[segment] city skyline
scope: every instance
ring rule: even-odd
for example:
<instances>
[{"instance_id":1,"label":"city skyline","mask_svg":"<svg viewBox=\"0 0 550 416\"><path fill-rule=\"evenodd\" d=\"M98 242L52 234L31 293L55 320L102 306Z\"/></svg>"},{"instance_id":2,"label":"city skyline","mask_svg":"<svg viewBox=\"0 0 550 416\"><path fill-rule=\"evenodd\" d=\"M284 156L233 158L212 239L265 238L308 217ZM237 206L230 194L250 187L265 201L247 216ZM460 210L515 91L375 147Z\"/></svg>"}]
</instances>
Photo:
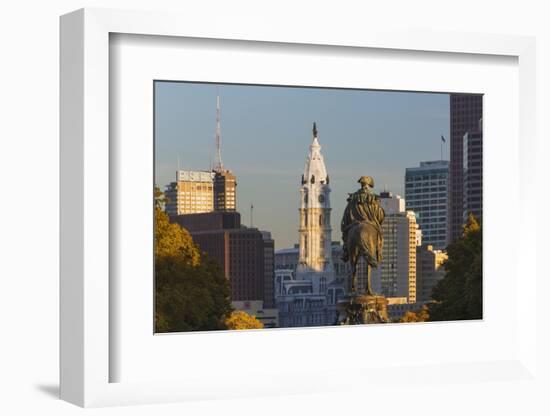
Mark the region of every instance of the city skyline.
<instances>
[{"instance_id":1,"label":"city skyline","mask_svg":"<svg viewBox=\"0 0 550 416\"><path fill-rule=\"evenodd\" d=\"M331 181L331 192L333 240L340 240L339 223L348 193L357 190L359 176L370 175L375 178L377 192L388 190L403 197L405 169L421 162L440 159L440 136L449 136L449 94L401 92L228 85L158 82L155 86L155 182L163 191L168 183L174 181L177 168L188 170L209 170L215 161L214 137L215 133L216 95L221 95L222 162L237 176L238 210L242 216L242 224L250 225L250 203L254 203L254 226L272 232L276 249L290 247L297 242L297 236L300 178L311 139L311 124L317 121L320 141ZM362 144L366 151L350 153L345 150ZM445 142L444 158L448 159L448 144Z\"/></svg>"}]
</instances>

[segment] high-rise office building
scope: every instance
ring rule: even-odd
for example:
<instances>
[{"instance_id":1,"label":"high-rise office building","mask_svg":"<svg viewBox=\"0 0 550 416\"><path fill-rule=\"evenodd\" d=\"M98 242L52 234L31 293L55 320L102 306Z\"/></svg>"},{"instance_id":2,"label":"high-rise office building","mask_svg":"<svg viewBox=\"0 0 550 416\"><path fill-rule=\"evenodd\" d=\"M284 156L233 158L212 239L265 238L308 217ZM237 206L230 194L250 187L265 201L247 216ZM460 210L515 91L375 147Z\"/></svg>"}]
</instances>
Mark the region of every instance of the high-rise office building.
<instances>
[{"instance_id":1,"label":"high-rise office building","mask_svg":"<svg viewBox=\"0 0 550 416\"><path fill-rule=\"evenodd\" d=\"M406 210L411 210L415 212L418 224L422 232L422 240L424 244L431 244L435 248L439 250L444 250L447 245L447 221L449 174L449 161L428 161L426 162L421 162L419 167L406 168L405 181L405 192Z\"/></svg>"},{"instance_id":2,"label":"high-rise office building","mask_svg":"<svg viewBox=\"0 0 550 416\"><path fill-rule=\"evenodd\" d=\"M275 258L274 247L274 241L270 232L265 231L261 231L262 235L264 251L264 294L263 298L264 302L263 306L266 308L275 308L274 283L274 262Z\"/></svg>"},{"instance_id":3,"label":"high-rise office building","mask_svg":"<svg viewBox=\"0 0 550 416\"><path fill-rule=\"evenodd\" d=\"M477 131L479 121L482 117L482 95L476 94L450 94L450 182L448 208L448 242L451 242L462 235L462 227L464 219L464 180L463 143L464 135L470 131Z\"/></svg>"},{"instance_id":4,"label":"high-rise office building","mask_svg":"<svg viewBox=\"0 0 550 416\"><path fill-rule=\"evenodd\" d=\"M434 250L433 245L426 244L417 247L416 270L417 302L427 302L431 300L432 291L438 281L442 279L445 275L445 271L443 267L443 263L448 258L447 254L440 250Z\"/></svg>"},{"instance_id":5,"label":"high-rise office building","mask_svg":"<svg viewBox=\"0 0 550 416\"><path fill-rule=\"evenodd\" d=\"M214 171L213 187L214 185L214 211L229 212L236 211L237 206L236 203L237 200L236 189L237 184L235 175L228 170Z\"/></svg>"},{"instance_id":6,"label":"high-rise office building","mask_svg":"<svg viewBox=\"0 0 550 416\"><path fill-rule=\"evenodd\" d=\"M378 268L372 270L372 281L374 289L380 288L381 293L388 297L406 297L409 303L416 303L416 249L418 238L418 227L414 211L405 211L405 202L400 196L387 192L381 192L380 197L380 202L385 212L385 218L382 224L382 231L384 240L382 252L382 261Z\"/></svg>"},{"instance_id":7,"label":"high-rise office building","mask_svg":"<svg viewBox=\"0 0 550 416\"><path fill-rule=\"evenodd\" d=\"M224 274L230 281L232 301L246 301L261 300L265 305L269 305L269 298L265 299L265 284L268 277L272 278L271 270L273 270L273 254L265 256L267 251L274 251L267 235L256 228L249 228L241 225L239 212L211 212L207 213L174 216L172 220L188 230L201 251L205 252L219 264ZM268 292L273 290L268 288Z\"/></svg>"},{"instance_id":8,"label":"high-rise office building","mask_svg":"<svg viewBox=\"0 0 550 416\"><path fill-rule=\"evenodd\" d=\"M165 194L167 201L165 207L166 212L169 216L209 212L213 211L214 205L214 181L213 183L214 174L209 171L190 171L180 170L176 172L176 182L172 182L166 187Z\"/></svg>"},{"instance_id":9,"label":"high-rise office building","mask_svg":"<svg viewBox=\"0 0 550 416\"><path fill-rule=\"evenodd\" d=\"M463 172L464 177L463 200L463 222L465 222L469 213L474 214L478 219L482 219L483 207L483 203L482 199L483 193L482 179L483 167L483 157L482 150L483 146L481 122L478 130L466 132L463 138Z\"/></svg>"}]
</instances>

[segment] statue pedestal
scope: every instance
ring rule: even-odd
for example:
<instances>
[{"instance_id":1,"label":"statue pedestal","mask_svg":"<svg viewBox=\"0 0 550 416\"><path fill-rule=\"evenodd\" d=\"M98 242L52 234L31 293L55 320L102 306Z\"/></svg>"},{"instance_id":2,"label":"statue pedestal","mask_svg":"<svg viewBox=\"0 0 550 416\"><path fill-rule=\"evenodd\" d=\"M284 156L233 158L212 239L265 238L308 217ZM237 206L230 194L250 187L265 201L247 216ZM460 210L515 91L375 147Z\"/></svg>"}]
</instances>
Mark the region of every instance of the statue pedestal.
<instances>
[{"instance_id":1,"label":"statue pedestal","mask_svg":"<svg viewBox=\"0 0 550 416\"><path fill-rule=\"evenodd\" d=\"M338 324L343 325L374 324L372 323L387 323L389 322L387 310L388 301L384 296L376 295L364 295L353 295L341 300L338 304Z\"/></svg>"}]
</instances>

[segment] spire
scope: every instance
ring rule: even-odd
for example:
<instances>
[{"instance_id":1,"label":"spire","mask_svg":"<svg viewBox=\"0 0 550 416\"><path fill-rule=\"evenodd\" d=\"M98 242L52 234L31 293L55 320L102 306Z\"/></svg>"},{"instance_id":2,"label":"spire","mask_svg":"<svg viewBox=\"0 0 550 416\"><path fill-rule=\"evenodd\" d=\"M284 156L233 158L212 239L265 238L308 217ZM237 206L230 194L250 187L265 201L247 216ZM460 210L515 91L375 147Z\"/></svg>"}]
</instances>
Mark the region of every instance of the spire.
<instances>
[{"instance_id":1,"label":"spire","mask_svg":"<svg viewBox=\"0 0 550 416\"><path fill-rule=\"evenodd\" d=\"M215 171L219 172L223 171L223 165L221 155L221 138L220 115L220 102L219 89L217 92L216 119L216 149L217 153L216 156L216 160L214 168Z\"/></svg>"},{"instance_id":2,"label":"spire","mask_svg":"<svg viewBox=\"0 0 550 416\"><path fill-rule=\"evenodd\" d=\"M310 147L310 153L311 155L319 153L321 147L318 141L318 132L316 124L314 121L313 126L312 132L313 138L312 143Z\"/></svg>"},{"instance_id":3,"label":"spire","mask_svg":"<svg viewBox=\"0 0 550 416\"><path fill-rule=\"evenodd\" d=\"M326 183L326 179L327 175L326 169L323 157L321 153L321 146L318 140L318 132L317 127L314 121L312 131L313 135L313 139L311 144L309 147L310 150L307 158L303 176L303 182L310 182L314 176L314 181L318 181L321 183Z\"/></svg>"}]
</instances>

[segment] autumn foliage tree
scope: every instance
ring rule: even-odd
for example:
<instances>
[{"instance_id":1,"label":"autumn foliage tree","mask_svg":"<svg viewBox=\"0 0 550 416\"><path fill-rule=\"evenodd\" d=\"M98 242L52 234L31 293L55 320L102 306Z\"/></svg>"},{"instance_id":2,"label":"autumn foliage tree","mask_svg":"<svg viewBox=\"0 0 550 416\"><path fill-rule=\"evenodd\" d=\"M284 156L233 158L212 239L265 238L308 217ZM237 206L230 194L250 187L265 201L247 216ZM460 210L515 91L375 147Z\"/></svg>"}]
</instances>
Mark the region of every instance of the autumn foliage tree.
<instances>
[{"instance_id":1,"label":"autumn foliage tree","mask_svg":"<svg viewBox=\"0 0 550 416\"><path fill-rule=\"evenodd\" d=\"M463 236L448 246L448 258L444 265L446 272L445 277L433 288L432 297L435 302L430 305L430 320L438 321L445 320L459 320L482 319L482 229L480 224L474 216L470 214L463 229Z\"/></svg>"},{"instance_id":2,"label":"autumn foliage tree","mask_svg":"<svg viewBox=\"0 0 550 416\"><path fill-rule=\"evenodd\" d=\"M201 255L190 234L178 224L170 223L168 216L156 203L155 209L155 332L176 332L185 331L226 329L225 320L231 313L230 294L229 283L216 263ZM156 200L162 196L157 189L155 193Z\"/></svg>"},{"instance_id":3,"label":"autumn foliage tree","mask_svg":"<svg viewBox=\"0 0 550 416\"><path fill-rule=\"evenodd\" d=\"M226 319L225 324L228 329L234 330L253 329L261 329L265 326L259 320L243 311L235 311Z\"/></svg>"},{"instance_id":4,"label":"autumn foliage tree","mask_svg":"<svg viewBox=\"0 0 550 416\"><path fill-rule=\"evenodd\" d=\"M414 312L412 311L408 311L403 315L399 321L399 322L403 323L420 322L425 322L429 320L430 317L428 308L425 304L420 310Z\"/></svg>"}]
</instances>

